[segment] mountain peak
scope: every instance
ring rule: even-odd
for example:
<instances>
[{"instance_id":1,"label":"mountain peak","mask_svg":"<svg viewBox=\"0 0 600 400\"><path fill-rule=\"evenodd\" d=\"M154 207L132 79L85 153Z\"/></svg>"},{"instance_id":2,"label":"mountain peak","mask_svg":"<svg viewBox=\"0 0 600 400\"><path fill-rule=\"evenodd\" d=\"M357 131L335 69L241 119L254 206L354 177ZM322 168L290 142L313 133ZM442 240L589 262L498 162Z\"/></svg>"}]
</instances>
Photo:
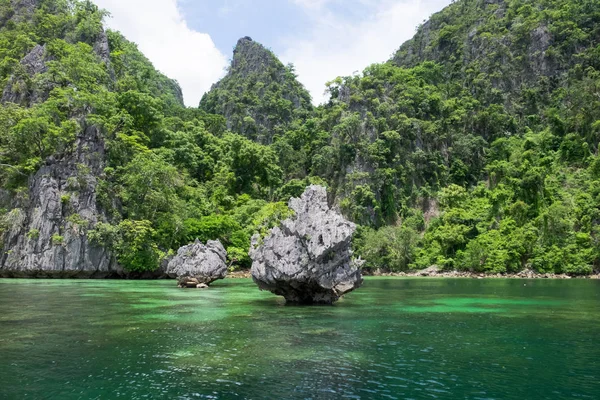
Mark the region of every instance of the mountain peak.
<instances>
[{"instance_id":1,"label":"mountain peak","mask_svg":"<svg viewBox=\"0 0 600 400\"><path fill-rule=\"evenodd\" d=\"M239 46L249 42L253 42L253 40L250 36L246 36L241 38L238 40L237 46Z\"/></svg>"},{"instance_id":2,"label":"mountain peak","mask_svg":"<svg viewBox=\"0 0 600 400\"><path fill-rule=\"evenodd\" d=\"M273 52L261 44L247 36L238 40L228 74L211 88L201 101L200 106L205 112L223 115L226 119L228 129L262 143L271 143L274 136L283 132L294 118L312 109L310 95L296 79L295 74L281 62Z\"/></svg>"},{"instance_id":3,"label":"mountain peak","mask_svg":"<svg viewBox=\"0 0 600 400\"><path fill-rule=\"evenodd\" d=\"M233 53L233 57L231 67L231 71L245 76L249 74L263 71L271 66L276 66L276 68L283 68L283 65L272 52L261 44L247 36L238 40L238 41Z\"/></svg>"}]
</instances>

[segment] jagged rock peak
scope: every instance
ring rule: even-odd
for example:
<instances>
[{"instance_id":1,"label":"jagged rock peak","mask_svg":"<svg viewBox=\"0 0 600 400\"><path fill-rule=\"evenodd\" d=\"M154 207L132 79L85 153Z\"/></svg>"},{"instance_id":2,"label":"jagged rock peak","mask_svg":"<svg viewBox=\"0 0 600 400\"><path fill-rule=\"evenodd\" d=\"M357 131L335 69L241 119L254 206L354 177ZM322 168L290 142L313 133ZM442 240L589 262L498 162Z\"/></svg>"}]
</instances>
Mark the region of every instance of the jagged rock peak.
<instances>
[{"instance_id":1,"label":"jagged rock peak","mask_svg":"<svg viewBox=\"0 0 600 400\"><path fill-rule=\"evenodd\" d=\"M239 39L237 45L238 46L244 45L245 43L249 42L253 42L253 39L251 37L247 36L244 37Z\"/></svg>"},{"instance_id":2,"label":"jagged rock peak","mask_svg":"<svg viewBox=\"0 0 600 400\"><path fill-rule=\"evenodd\" d=\"M267 290L284 297L290 303L321 303L330 304L336 301L343 295L361 286L363 281L359 267L361 263L352 258L351 241L357 225L348 221L328 204L326 188L319 186L309 186L300 198L290 199L289 206L295 213L294 217L283 221L279 227L273 228L261 245L259 236L253 237L250 255L253 261L252 270L252 277L261 290Z\"/></svg>"},{"instance_id":3,"label":"jagged rock peak","mask_svg":"<svg viewBox=\"0 0 600 400\"><path fill-rule=\"evenodd\" d=\"M247 36L238 40L238 41L233 53L233 57L231 67L231 72L246 75L253 72L260 72L272 65L277 67L283 69L283 65L272 52L261 44Z\"/></svg>"},{"instance_id":4,"label":"jagged rock peak","mask_svg":"<svg viewBox=\"0 0 600 400\"><path fill-rule=\"evenodd\" d=\"M294 118L306 115L312 108L310 94L297 79L292 69L285 66L272 51L247 36L238 40L227 75L213 85L210 91L204 95L200 103L200 108L208 113L223 115L226 120L228 129L263 144L271 144L275 135L285 132ZM273 107L273 96L278 97L277 106Z\"/></svg>"}]
</instances>

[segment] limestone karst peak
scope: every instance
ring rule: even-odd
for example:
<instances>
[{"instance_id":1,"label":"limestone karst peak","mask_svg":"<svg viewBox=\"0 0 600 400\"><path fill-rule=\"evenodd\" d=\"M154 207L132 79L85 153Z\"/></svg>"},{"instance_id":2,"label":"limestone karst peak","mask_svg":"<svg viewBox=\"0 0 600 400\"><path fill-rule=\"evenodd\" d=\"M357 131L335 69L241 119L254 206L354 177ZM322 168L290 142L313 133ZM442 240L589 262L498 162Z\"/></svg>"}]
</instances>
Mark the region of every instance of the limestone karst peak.
<instances>
[{"instance_id":1,"label":"limestone karst peak","mask_svg":"<svg viewBox=\"0 0 600 400\"><path fill-rule=\"evenodd\" d=\"M286 130L294 115L300 115L312 109L310 95L298 80L292 70L281 62L272 51L247 35L239 39L234 49L230 68L227 75L221 80L212 86L211 91L204 95L199 107L208 113L224 115L227 122L227 128L246 137L264 144L270 144L275 135Z\"/></svg>"},{"instance_id":2,"label":"limestone karst peak","mask_svg":"<svg viewBox=\"0 0 600 400\"><path fill-rule=\"evenodd\" d=\"M271 51L261 44L255 41L251 37L247 36L238 40L237 44L234 50L231 68L232 72L240 73L244 76L248 74L263 71L273 66L283 68L283 65Z\"/></svg>"},{"instance_id":3,"label":"limestone karst peak","mask_svg":"<svg viewBox=\"0 0 600 400\"><path fill-rule=\"evenodd\" d=\"M254 41L250 36L246 36L241 38L238 40L238 46L250 42L254 42Z\"/></svg>"}]
</instances>

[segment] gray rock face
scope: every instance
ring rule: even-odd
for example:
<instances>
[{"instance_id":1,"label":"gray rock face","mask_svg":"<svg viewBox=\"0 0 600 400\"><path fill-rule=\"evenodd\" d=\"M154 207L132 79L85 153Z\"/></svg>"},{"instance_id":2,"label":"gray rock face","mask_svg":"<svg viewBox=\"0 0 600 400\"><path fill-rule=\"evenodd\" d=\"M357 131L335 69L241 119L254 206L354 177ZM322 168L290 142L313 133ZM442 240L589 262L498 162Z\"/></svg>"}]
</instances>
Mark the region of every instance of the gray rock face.
<instances>
[{"instance_id":1,"label":"gray rock face","mask_svg":"<svg viewBox=\"0 0 600 400\"><path fill-rule=\"evenodd\" d=\"M330 304L336 301L343 295L361 286L363 280L359 269L360 263L352 259L351 242L356 226L334 210L328 205L326 189L320 186L310 186L301 197L290 200L289 207L295 212L295 216L282 222L281 226L273 229L260 246L258 234L254 236L250 256L253 260L252 277L261 290L267 290L284 297L290 303L319 303Z\"/></svg>"},{"instance_id":2,"label":"gray rock face","mask_svg":"<svg viewBox=\"0 0 600 400\"><path fill-rule=\"evenodd\" d=\"M179 249L177 255L168 263L167 270L167 274L172 278L176 278L181 287L199 287L203 284L207 285L219 279L224 279L227 274L227 266L226 261L227 253L220 241L208 241L205 246L197 239L195 243L185 246Z\"/></svg>"},{"instance_id":3,"label":"gray rock face","mask_svg":"<svg viewBox=\"0 0 600 400\"><path fill-rule=\"evenodd\" d=\"M41 0L10 0L11 7L12 7L14 12L12 15L8 15L8 19L11 19L15 22L20 22L31 19L36 8L41 2ZM6 21L2 21L3 25Z\"/></svg>"},{"instance_id":4,"label":"gray rock face","mask_svg":"<svg viewBox=\"0 0 600 400\"><path fill-rule=\"evenodd\" d=\"M94 52L99 56L100 60L110 65L110 50L107 35L103 28L99 34L93 46Z\"/></svg>"},{"instance_id":5,"label":"gray rock face","mask_svg":"<svg viewBox=\"0 0 600 400\"><path fill-rule=\"evenodd\" d=\"M43 102L48 98L49 94L58 84L51 80L40 83L36 83L34 79L36 75L44 73L48 70L47 63L53 59L46 53L46 45L37 44L20 62L21 66L25 74L15 74L11 75L2 91L1 103L14 103L26 107L34 104ZM100 62L105 64L112 80L114 80L114 72L110 60L110 52L107 35L102 29L93 45L94 51L98 57Z\"/></svg>"},{"instance_id":6,"label":"gray rock face","mask_svg":"<svg viewBox=\"0 0 600 400\"><path fill-rule=\"evenodd\" d=\"M14 75L10 77L2 93L1 102L4 103L10 102L24 106L34 103L44 101L51 89L51 87L38 88L33 86L32 82L32 78L36 75L47 71L46 45L37 45L19 62L28 76L24 76Z\"/></svg>"},{"instance_id":7,"label":"gray rock face","mask_svg":"<svg viewBox=\"0 0 600 400\"><path fill-rule=\"evenodd\" d=\"M13 198L12 209L5 218L6 230L2 238L2 252L0 258L0 276L17 277L104 277L124 274L110 253L90 242L87 237L87 231L106 219L96 202L97 178L103 173L105 147L100 131L94 126L87 126L76 140L73 151L60 159L50 158L30 180L28 195Z\"/></svg>"},{"instance_id":8,"label":"gray rock face","mask_svg":"<svg viewBox=\"0 0 600 400\"><path fill-rule=\"evenodd\" d=\"M274 64L274 55L260 44L256 42L250 37L246 36L238 40L235 48L234 49L231 70L237 72L240 76L245 77L254 73L259 73L266 68Z\"/></svg>"},{"instance_id":9,"label":"gray rock face","mask_svg":"<svg viewBox=\"0 0 600 400\"><path fill-rule=\"evenodd\" d=\"M110 60L110 49L107 35L104 29L102 29L93 44L94 51L99 58L101 62L105 64L108 72L111 79L111 83L115 81L115 73Z\"/></svg>"}]
</instances>

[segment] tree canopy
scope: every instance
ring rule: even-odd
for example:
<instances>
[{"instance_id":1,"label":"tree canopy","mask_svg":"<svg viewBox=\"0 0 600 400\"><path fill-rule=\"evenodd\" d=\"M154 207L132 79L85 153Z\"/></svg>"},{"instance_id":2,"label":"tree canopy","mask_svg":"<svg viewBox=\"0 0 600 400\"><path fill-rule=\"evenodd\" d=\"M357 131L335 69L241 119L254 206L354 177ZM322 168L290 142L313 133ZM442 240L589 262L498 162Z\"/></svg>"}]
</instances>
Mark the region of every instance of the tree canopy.
<instances>
[{"instance_id":1,"label":"tree canopy","mask_svg":"<svg viewBox=\"0 0 600 400\"><path fill-rule=\"evenodd\" d=\"M0 113L0 182L15 198L27 188L28 178L49 158L68 154L84 124L101 126L107 150L106 170L99 178L99 197L109 221L88 228L90 237L113 251L121 264L132 270L154 269L167 254L195 239L219 239L226 245L233 267L249 267L247 252L252 233L272 227L289 214L285 203L311 183L326 184L345 215L362 226L355 244L356 253L367 259L366 268L405 270L433 266L499 274L531 268L541 272L587 274L599 266L600 172L598 149L600 134L600 8L595 0L456 1L421 26L413 39L402 45L390 61L368 67L359 75L337 78L328 83L329 103L313 108L308 93L296 79L292 66L284 66L268 49L246 37L237 44L229 74L203 97L199 108L184 108L179 84L159 73L134 45L117 32L102 30L104 13L87 0L40 0L33 10L24 10L17 1L0 0L0 84L5 88ZM26 61L36 56L44 67L33 72ZM107 58L99 49L104 36L110 50Z\"/></svg>"}]
</instances>

